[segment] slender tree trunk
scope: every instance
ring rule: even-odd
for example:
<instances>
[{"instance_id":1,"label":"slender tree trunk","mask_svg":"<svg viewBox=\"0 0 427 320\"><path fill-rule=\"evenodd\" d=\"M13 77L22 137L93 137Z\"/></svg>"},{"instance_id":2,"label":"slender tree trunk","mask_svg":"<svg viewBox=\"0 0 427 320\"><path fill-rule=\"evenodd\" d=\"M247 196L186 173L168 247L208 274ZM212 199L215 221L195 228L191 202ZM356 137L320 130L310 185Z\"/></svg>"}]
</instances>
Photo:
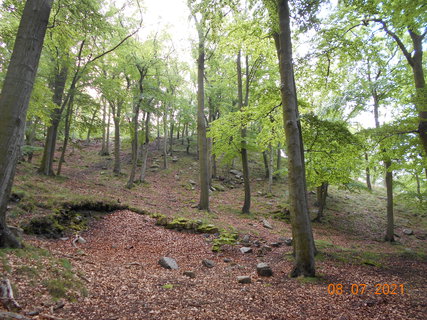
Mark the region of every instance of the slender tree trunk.
<instances>
[{"instance_id":1,"label":"slender tree trunk","mask_svg":"<svg viewBox=\"0 0 427 320\"><path fill-rule=\"evenodd\" d=\"M282 158L281 153L281 147L280 142L277 147L277 152L276 167L277 175L276 173L277 178L280 178L280 174L279 172L281 169L281 162Z\"/></svg>"},{"instance_id":2,"label":"slender tree trunk","mask_svg":"<svg viewBox=\"0 0 427 320\"><path fill-rule=\"evenodd\" d=\"M205 58L205 46L204 31L202 28L202 24L197 24L198 34L199 39L197 64L198 68L198 88L197 97L198 101L197 118L197 130L199 157L200 190L200 195L198 207L201 210L209 211L209 182L208 151L208 145L206 135L206 127L204 111L204 80Z\"/></svg>"},{"instance_id":3,"label":"slender tree trunk","mask_svg":"<svg viewBox=\"0 0 427 320\"><path fill-rule=\"evenodd\" d=\"M317 202L319 206L318 209L316 218L313 220L316 221L321 222L321 221L323 217L323 213L326 206L326 201L328 193L328 188L329 184L326 182L322 182L322 184L321 185L317 187Z\"/></svg>"},{"instance_id":4,"label":"slender tree trunk","mask_svg":"<svg viewBox=\"0 0 427 320\"><path fill-rule=\"evenodd\" d=\"M93 123L95 119L96 115L97 114L99 110L97 109L95 109L92 115L89 125L87 133L86 142L86 144L89 144L90 142L91 131L93 127Z\"/></svg>"},{"instance_id":5,"label":"slender tree trunk","mask_svg":"<svg viewBox=\"0 0 427 320\"><path fill-rule=\"evenodd\" d=\"M109 142L108 135L107 131L109 130L109 122L107 128L107 122L106 124L107 118L107 103L104 98L103 100L102 98L103 108L103 113L102 122L103 126L102 139L102 144L101 149L99 154L102 156L105 156L109 154L108 149L108 144Z\"/></svg>"},{"instance_id":6,"label":"slender tree trunk","mask_svg":"<svg viewBox=\"0 0 427 320\"><path fill-rule=\"evenodd\" d=\"M273 167L274 155L274 151L272 147L271 143L269 144L269 148L270 154L269 159L268 174L269 172L268 179L268 188L267 192L270 196L272 194L273 176Z\"/></svg>"},{"instance_id":7,"label":"slender tree trunk","mask_svg":"<svg viewBox=\"0 0 427 320\"><path fill-rule=\"evenodd\" d=\"M110 101L110 105L112 110L113 119L115 131L114 142L114 159L113 172L117 175L121 174L121 170L120 149L121 149L120 144L120 133L121 111L121 106L122 102L119 101L116 107L115 103Z\"/></svg>"},{"instance_id":8,"label":"slender tree trunk","mask_svg":"<svg viewBox=\"0 0 427 320\"><path fill-rule=\"evenodd\" d=\"M163 117L163 129L164 135L163 154L163 168L166 169L168 168L167 156L168 138L167 118L168 108L168 107L166 103Z\"/></svg>"},{"instance_id":9,"label":"slender tree trunk","mask_svg":"<svg viewBox=\"0 0 427 320\"><path fill-rule=\"evenodd\" d=\"M174 124L174 117L173 112L171 112L170 121L170 131L169 148L169 152L170 156L173 156L173 142Z\"/></svg>"},{"instance_id":10,"label":"slender tree trunk","mask_svg":"<svg viewBox=\"0 0 427 320\"><path fill-rule=\"evenodd\" d=\"M68 104L67 109L65 120L65 124L64 137L62 148L57 170L57 175L61 175L62 165L65 161L65 155L68 144L68 143L70 136L71 123L72 121L73 109L74 95L73 93L70 97Z\"/></svg>"},{"instance_id":11,"label":"slender tree trunk","mask_svg":"<svg viewBox=\"0 0 427 320\"><path fill-rule=\"evenodd\" d=\"M132 122L133 127L132 130L132 140L131 144L132 148L131 154L132 158L131 172L130 172L128 181L126 187L129 189L133 187L136 173L138 158L138 123L139 111L140 107L139 102L134 105L133 111Z\"/></svg>"},{"instance_id":12,"label":"slender tree trunk","mask_svg":"<svg viewBox=\"0 0 427 320\"><path fill-rule=\"evenodd\" d=\"M244 187L244 194L245 194L243 207L242 208L242 213L250 213L251 200L250 183L249 172L248 157L246 145L247 145L246 138L246 124L243 124L241 131L241 151L240 149L241 156L243 173ZM242 111L244 103L243 100L243 86L241 64L241 51L239 50L236 63L237 65L237 74L238 96L238 102L239 110ZM246 81L248 81L248 76L246 73ZM248 87L246 87L246 92L248 95ZM248 70L248 66L246 64L246 70Z\"/></svg>"},{"instance_id":13,"label":"slender tree trunk","mask_svg":"<svg viewBox=\"0 0 427 320\"><path fill-rule=\"evenodd\" d=\"M45 175L54 175L53 168L54 152L55 154L57 135L58 129L61 119L62 114L65 107L62 103L63 95L67 78L68 73L68 69L66 65L61 67L60 71L56 73L54 83L54 90L53 101L56 107L51 113L50 118L50 124L48 128L41 165L38 172Z\"/></svg>"},{"instance_id":14,"label":"slender tree trunk","mask_svg":"<svg viewBox=\"0 0 427 320\"><path fill-rule=\"evenodd\" d=\"M15 173L18 157L20 153L20 144L23 140L27 110L36 74L52 3L52 0L28 0L25 5L18 30L13 51L0 96L0 169L0 247L21 247L21 243L11 232L6 223L6 212Z\"/></svg>"},{"instance_id":15,"label":"slender tree trunk","mask_svg":"<svg viewBox=\"0 0 427 320\"><path fill-rule=\"evenodd\" d=\"M263 151L262 153L263 157L263 161L265 170L265 179L268 179L270 175L269 167L268 156L266 151Z\"/></svg>"},{"instance_id":16,"label":"slender tree trunk","mask_svg":"<svg viewBox=\"0 0 427 320\"><path fill-rule=\"evenodd\" d=\"M369 191L372 191L371 176L370 172L370 168L368 164L369 158L368 159L368 154L369 153L365 152L365 159L367 164L366 169L366 181L367 187Z\"/></svg>"},{"instance_id":17,"label":"slender tree trunk","mask_svg":"<svg viewBox=\"0 0 427 320\"><path fill-rule=\"evenodd\" d=\"M393 174L392 170L390 170L391 165L391 161L386 159L385 164L386 174L385 178L387 194L387 228L386 233L385 240L389 242L393 242L395 241L394 236L394 221L393 198Z\"/></svg>"},{"instance_id":18,"label":"slender tree trunk","mask_svg":"<svg viewBox=\"0 0 427 320\"><path fill-rule=\"evenodd\" d=\"M419 173L415 173L415 176L417 188L417 196L419 200L419 202L423 203L423 200L421 192L421 187L420 178L418 174Z\"/></svg>"},{"instance_id":19,"label":"slender tree trunk","mask_svg":"<svg viewBox=\"0 0 427 320\"><path fill-rule=\"evenodd\" d=\"M145 180L146 175L147 161L149 146L149 132L150 116L150 112L147 112L145 122L145 142L143 147L142 158L141 173L140 178L140 182L144 182Z\"/></svg>"},{"instance_id":20,"label":"slender tree trunk","mask_svg":"<svg viewBox=\"0 0 427 320\"><path fill-rule=\"evenodd\" d=\"M110 151L110 133L111 117L111 113L109 109L110 108L107 108L108 118L107 122L106 135L106 146L105 151L106 151L105 155L109 155L110 154L109 149Z\"/></svg>"},{"instance_id":21,"label":"slender tree trunk","mask_svg":"<svg viewBox=\"0 0 427 320\"><path fill-rule=\"evenodd\" d=\"M291 218L294 241L295 263L291 276L296 277L300 275L309 276L315 276L315 267L314 254L315 250L310 220L309 218L305 184L305 174L302 151L302 141L298 123L298 112L296 90L294 83L294 76L292 60L292 49L289 8L287 0L278 0L278 11L280 31L279 38L279 68L281 79L281 91L284 119L284 123L287 146L289 181L289 194Z\"/></svg>"},{"instance_id":22,"label":"slender tree trunk","mask_svg":"<svg viewBox=\"0 0 427 320\"><path fill-rule=\"evenodd\" d=\"M29 130L27 139L26 144L29 146L33 146L35 139L37 127L40 121L40 118L36 117L37 118L33 121L31 121L31 123L29 126L28 130ZM29 151L27 160L30 164L32 162L32 158L33 158L34 153L31 149L31 151Z\"/></svg>"}]
</instances>

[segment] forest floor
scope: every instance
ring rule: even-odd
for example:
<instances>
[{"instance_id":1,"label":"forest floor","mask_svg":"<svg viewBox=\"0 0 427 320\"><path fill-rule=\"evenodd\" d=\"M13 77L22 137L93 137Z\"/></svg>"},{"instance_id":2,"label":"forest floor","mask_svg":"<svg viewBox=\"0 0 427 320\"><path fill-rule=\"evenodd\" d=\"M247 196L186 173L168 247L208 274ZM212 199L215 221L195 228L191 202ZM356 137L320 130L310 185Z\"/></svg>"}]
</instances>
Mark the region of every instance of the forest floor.
<instances>
[{"instance_id":1,"label":"forest floor","mask_svg":"<svg viewBox=\"0 0 427 320\"><path fill-rule=\"evenodd\" d=\"M219 174L222 178L212 184L225 191L213 191L211 195L211 212L202 212L194 208L198 201L197 162L194 155L187 155L180 144L175 145L177 161L169 160L169 169L163 169L160 153L153 144L149 159L147 182L130 189L125 188L127 175L115 176L112 172L113 158L98 156L99 144L86 145L78 143L71 148L61 177L46 177L36 173L40 159L36 157L32 163L20 163L15 181L14 193L20 196L20 202L11 202L9 210L9 224L19 226L33 218L58 212L61 204L86 200L116 202L139 210L123 209L91 219L88 227L78 233L87 241L73 244L74 235L69 233L58 240L24 234L25 249L0 250L0 272L12 282L17 302L23 307L19 312L29 319L91 319L95 320L158 319L425 319L427 308L427 236L426 215L414 206L396 202L396 243L390 244L382 241L385 224L385 200L383 191L379 188L373 192L331 189L323 223L312 224L317 250L315 278L288 278L293 264L292 247L279 242L292 237L290 226L280 213L286 205L286 182L275 181L273 196L266 194L266 181L252 158L252 213L246 216L240 213L243 197L242 183L224 167ZM220 252L211 251L217 234L200 234L170 230L156 224L155 214L193 219L215 225L226 236L236 232L240 235L236 243L223 245ZM165 269L157 263L161 257L172 257L180 267L176 270ZM256 268L259 262L267 262L274 273L271 277L258 276ZM122 154L123 172L129 171L129 152ZM240 276L249 276L252 283L242 284L236 279ZM254 252L243 254L239 249L249 245ZM207 258L214 266L209 268L202 263ZM273 229L266 228L262 220L268 220ZM184 271L191 271L195 277L184 275ZM309 194L309 202L314 203L314 194Z\"/></svg>"}]
</instances>

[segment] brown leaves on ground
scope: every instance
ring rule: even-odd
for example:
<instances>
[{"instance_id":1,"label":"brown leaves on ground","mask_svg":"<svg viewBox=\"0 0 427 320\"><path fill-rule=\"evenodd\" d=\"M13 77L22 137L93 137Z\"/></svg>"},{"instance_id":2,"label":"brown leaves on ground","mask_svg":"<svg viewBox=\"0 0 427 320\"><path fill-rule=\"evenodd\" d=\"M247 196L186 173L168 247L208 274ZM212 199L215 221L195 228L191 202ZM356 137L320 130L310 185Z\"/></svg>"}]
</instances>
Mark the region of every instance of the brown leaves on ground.
<instances>
[{"instance_id":1,"label":"brown leaves on ground","mask_svg":"<svg viewBox=\"0 0 427 320\"><path fill-rule=\"evenodd\" d=\"M9 252L3 255L3 263L0 268L10 279L19 293L17 298L28 318L39 319L49 316L59 319L99 320L172 319L339 319L425 319L426 307L426 262L394 254L382 259L381 266L374 261L365 264L342 260L344 247L356 246L393 252L393 248L361 237L355 238L324 226L315 226L316 239L323 239L327 245L321 248L316 267L318 279L290 279L288 275L292 268L292 247L281 246L259 255L259 249L254 246L254 253L241 254L239 245L226 245L220 253L211 252L213 235L203 235L172 231L156 225L153 218L125 210L107 215L93 222L88 230L79 234L87 241L73 246L71 240L48 240L25 236L26 243L35 247L48 249L54 258L43 257L37 260ZM65 171L70 180L56 182L77 192L98 194L117 198L149 211L177 215L184 213L199 218L206 214L191 208L197 198L197 190L188 190L182 187L190 177L194 177L196 170L194 161L188 158L186 164L178 168L149 173L150 184L128 190L123 187L125 179L105 177L95 170L99 164L89 164L82 177L78 168L73 168L71 159ZM273 230L264 229L259 220L226 213L225 206L240 207L241 188L215 194L212 198L213 213L208 216L219 226L231 226L267 245L291 234L289 225L273 220ZM48 293L47 282L56 274L71 281L72 299L55 301ZM404 284L404 293L388 294L375 294L376 289L385 284ZM254 212L275 206L275 200L260 197L254 201ZM179 270L166 270L157 263L162 256L174 258L179 266ZM273 277L259 277L255 266L260 262L267 262L273 270ZM237 276L251 276L252 284L239 284ZM207 268L201 263L205 258L215 262L214 268ZM354 294L361 284L366 284L366 292ZM184 276L183 271L194 271L195 278ZM332 289L339 289L342 284L342 294L330 294ZM173 179L178 172L180 179ZM69 259L73 269L66 263ZM31 317L27 312L35 312ZM80 290L83 285L87 290Z\"/></svg>"}]
</instances>

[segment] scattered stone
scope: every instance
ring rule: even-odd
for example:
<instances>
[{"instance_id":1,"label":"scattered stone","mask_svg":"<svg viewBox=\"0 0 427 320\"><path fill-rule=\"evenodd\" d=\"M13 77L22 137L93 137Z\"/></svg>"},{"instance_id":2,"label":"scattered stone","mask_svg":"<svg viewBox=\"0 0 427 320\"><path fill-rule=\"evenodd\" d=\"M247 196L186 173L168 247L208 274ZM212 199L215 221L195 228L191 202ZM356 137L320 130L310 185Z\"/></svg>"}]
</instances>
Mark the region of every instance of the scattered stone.
<instances>
[{"instance_id":1,"label":"scattered stone","mask_svg":"<svg viewBox=\"0 0 427 320\"><path fill-rule=\"evenodd\" d=\"M229 258L225 258L222 260L226 263L231 263L232 261L233 260Z\"/></svg>"},{"instance_id":2,"label":"scattered stone","mask_svg":"<svg viewBox=\"0 0 427 320\"><path fill-rule=\"evenodd\" d=\"M30 317L35 316L36 316L40 314L42 312L39 310L32 310L34 311L30 311L25 314L28 316L32 316Z\"/></svg>"},{"instance_id":3,"label":"scattered stone","mask_svg":"<svg viewBox=\"0 0 427 320\"><path fill-rule=\"evenodd\" d=\"M218 191L222 192L226 191L226 187L221 184L213 184L212 187L214 188Z\"/></svg>"},{"instance_id":4,"label":"scattered stone","mask_svg":"<svg viewBox=\"0 0 427 320\"><path fill-rule=\"evenodd\" d=\"M284 243L288 246L291 246L293 241L292 238L288 238L290 239L285 239Z\"/></svg>"},{"instance_id":5,"label":"scattered stone","mask_svg":"<svg viewBox=\"0 0 427 320\"><path fill-rule=\"evenodd\" d=\"M261 242L259 240L255 240L253 243L254 246L256 247L260 247L261 246Z\"/></svg>"},{"instance_id":6,"label":"scattered stone","mask_svg":"<svg viewBox=\"0 0 427 320\"><path fill-rule=\"evenodd\" d=\"M173 155L172 162L176 163L177 161L178 163L178 157L174 156Z\"/></svg>"},{"instance_id":7,"label":"scattered stone","mask_svg":"<svg viewBox=\"0 0 427 320\"><path fill-rule=\"evenodd\" d=\"M267 252L271 252L272 250L272 248L270 247L271 246L265 245L261 247L259 251L259 252L261 255L265 255Z\"/></svg>"},{"instance_id":8,"label":"scattered stone","mask_svg":"<svg viewBox=\"0 0 427 320\"><path fill-rule=\"evenodd\" d=\"M279 247L284 243L282 242L274 242L270 244L270 246L275 248Z\"/></svg>"},{"instance_id":9,"label":"scattered stone","mask_svg":"<svg viewBox=\"0 0 427 320\"><path fill-rule=\"evenodd\" d=\"M175 180L179 180L180 178L181 177L177 174L173 177L175 177Z\"/></svg>"},{"instance_id":10,"label":"scattered stone","mask_svg":"<svg viewBox=\"0 0 427 320\"><path fill-rule=\"evenodd\" d=\"M194 279L196 276L195 272L191 271L185 271L184 270L183 275L188 277L192 279Z\"/></svg>"},{"instance_id":11,"label":"scattered stone","mask_svg":"<svg viewBox=\"0 0 427 320\"><path fill-rule=\"evenodd\" d=\"M406 235L413 235L414 233L412 229L403 229L403 233Z\"/></svg>"},{"instance_id":12,"label":"scattered stone","mask_svg":"<svg viewBox=\"0 0 427 320\"><path fill-rule=\"evenodd\" d=\"M235 175L237 177L243 176L243 173L237 170L233 169L229 171L230 173Z\"/></svg>"},{"instance_id":13,"label":"scattered stone","mask_svg":"<svg viewBox=\"0 0 427 320\"><path fill-rule=\"evenodd\" d=\"M154 163L149 167L152 169L156 169L160 168L159 164L155 163Z\"/></svg>"},{"instance_id":14,"label":"scattered stone","mask_svg":"<svg viewBox=\"0 0 427 320\"><path fill-rule=\"evenodd\" d=\"M69 240L69 237L61 237L60 240L65 241Z\"/></svg>"},{"instance_id":15,"label":"scattered stone","mask_svg":"<svg viewBox=\"0 0 427 320\"><path fill-rule=\"evenodd\" d=\"M190 179L188 182L192 185L194 185L192 186L196 185L196 182L195 181Z\"/></svg>"},{"instance_id":16,"label":"scattered stone","mask_svg":"<svg viewBox=\"0 0 427 320\"><path fill-rule=\"evenodd\" d=\"M100 169L105 170L109 169L108 168L107 166L104 166Z\"/></svg>"},{"instance_id":17,"label":"scattered stone","mask_svg":"<svg viewBox=\"0 0 427 320\"><path fill-rule=\"evenodd\" d=\"M160 265L166 269L171 269L175 270L179 268L177 263L173 258L167 257L162 257L158 262Z\"/></svg>"},{"instance_id":18,"label":"scattered stone","mask_svg":"<svg viewBox=\"0 0 427 320\"><path fill-rule=\"evenodd\" d=\"M265 179L261 178L256 178L256 181L263 181ZM260 193L261 193L261 192L260 191Z\"/></svg>"},{"instance_id":19,"label":"scattered stone","mask_svg":"<svg viewBox=\"0 0 427 320\"><path fill-rule=\"evenodd\" d=\"M238 276L237 279L239 283L246 284L250 284L252 282L251 277L247 276Z\"/></svg>"},{"instance_id":20,"label":"scattered stone","mask_svg":"<svg viewBox=\"0 0 427 320\"><path fill-rule=\"evenodd\" d=\"M246 235L248 234L244 235L241 241L242 244L245 245L249 245L250 243L250 235Z\"/></svg>"},{"instance_id":21,"label":"scattered stone","mask_svg":"<svg viewBox=\"0 0 427 320\"><path fill-rule=\"evenodd\" d=\"M250 253L254 252L253 251L252 248L248 247L243 247L241 248L240 249L241 253L245 254Z\"/></svg>"},{"instance_id":22,"label":"scattered stone","mask_svg":"<svg viewBox=\"0 0 427 320\"><path fill-rule=\"evenodd\" d=\"M210 187L210 191L212 191L212 192L217 190L212 186Z\"/></svg>"},{"instance_id":23,"label":"scattered stone","mask_svg":"<svg viewBox=\"0 0 427 320\"><path fill-rule=\"evenodd\" d=\"M262 262L257 265L257 274L260 276L269 277L273 275L273 273L271 267L266 263Z\"/></svg>"},{"instance_id":24,"label":"scattered stone","mask_svg":"<svg viewBox=\"0 0 427 320\"><path fill-rule=\"evenodd\" d=\"M207 259L204 259L202 262L203 265L208 268L213 268L215 266L215 262L211 260Z\"/></svg>"},{"instance_id":25,"label":"scattered stone","mask_svg":"<svg viewBox=\"0 0 427 320\"><path fill-rule=\"evenodd\" d=\"M262 220L263 226L264 227L269 229L273 229L273 228L269 221L265 219Z\"/></svg>"}]
</instances>

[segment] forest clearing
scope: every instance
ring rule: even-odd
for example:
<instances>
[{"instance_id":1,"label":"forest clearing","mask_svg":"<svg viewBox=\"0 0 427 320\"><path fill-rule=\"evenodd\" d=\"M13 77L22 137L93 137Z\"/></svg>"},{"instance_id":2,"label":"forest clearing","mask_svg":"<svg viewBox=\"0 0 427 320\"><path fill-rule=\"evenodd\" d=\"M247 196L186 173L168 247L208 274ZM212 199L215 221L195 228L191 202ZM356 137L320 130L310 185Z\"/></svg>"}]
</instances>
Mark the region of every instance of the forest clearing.
<instances>
[{"instance_id":1,"label":"forest clearing","mask_svg":"<svg viewBox=\"0 0 427 320\"><path fill-rule=\"evenodd\" d=\"M425 40L427 36L427 14L425 0L346 0L334 1L312 0L0 0L0 319L40 320L211 319L426 319L427 309L427 92L425 80Z\"/></svg>"}]
</instances>

